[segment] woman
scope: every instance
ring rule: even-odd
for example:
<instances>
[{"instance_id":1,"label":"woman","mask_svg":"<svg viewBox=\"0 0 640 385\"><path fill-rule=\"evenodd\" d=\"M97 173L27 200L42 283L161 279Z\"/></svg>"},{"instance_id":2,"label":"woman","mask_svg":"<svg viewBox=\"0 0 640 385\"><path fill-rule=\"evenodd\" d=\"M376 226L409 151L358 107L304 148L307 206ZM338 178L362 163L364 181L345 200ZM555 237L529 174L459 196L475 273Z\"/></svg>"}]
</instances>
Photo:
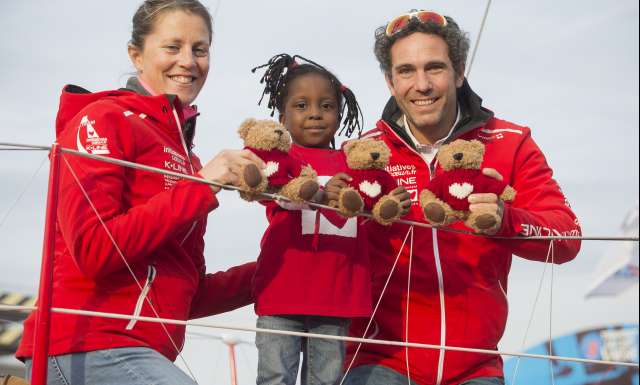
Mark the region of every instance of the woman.
<instances>
[{"instance_id":1,"label":"woman","mask_svg":"<svg viewBox=\"0 0 640 385\"><path fill-rule=\"evenodd\" d=\"M61 179L55 250L53 306L184 320L228 311L251 303L250 282L255 268L254 263L240 266L223 273L206 275L203 253L206 216L219 205L215 196L219 188L200 183L83 158L66 154L61 161ZM56 123L57 140L64 147L198 176L223 184L236 184L239 167L251 162L264 167L261 160L248 151L223 151L202 167L191 150L197 112L190 106L205 82L209 68L209 52L212 36L211 18L205 7L196 0L146 0L135 13L129 53L138 75L130 80L124 90L91 93L76 86L67 86L63 91ZM194 384L192 380L172 364L183 344L185 329L180 326L53 313L48 384ZM16 354L27 363L27 377L30 373L35 318L33 314L25 322L24 337Z\"/></svg>"}]
</instances>

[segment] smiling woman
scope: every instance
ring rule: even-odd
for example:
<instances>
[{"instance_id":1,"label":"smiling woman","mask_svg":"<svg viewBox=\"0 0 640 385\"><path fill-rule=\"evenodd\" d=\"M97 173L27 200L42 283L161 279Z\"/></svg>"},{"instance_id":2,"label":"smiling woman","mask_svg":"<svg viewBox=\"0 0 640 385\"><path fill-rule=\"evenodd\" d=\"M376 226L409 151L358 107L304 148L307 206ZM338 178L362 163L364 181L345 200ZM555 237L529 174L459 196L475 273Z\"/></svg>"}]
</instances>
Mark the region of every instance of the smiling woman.
<instances>
[{"instance_id":1,"label":"smiling woman","mask_svg":"<svg viewBox=\"0 0 640 385\"><path fill-rule=\"evenodd\" d=\"M205 274L204 241L207 214L218 206L218 187L154 173L134 171L113 164L71 156L63 157L60 179L61 190L57 218L53 306L185 320L225 312L252 302L250 290L255 264L251 263L213 274ZM236 185L240 168L251 163L263 168L263 162L249 151L222 151L203 167L192 150L197 112L192 104L205 82L209 68L209 49L212 35L211 18L206 8L196 0L146 0L134 15L129 54L138 74L129 80L126 89L91 93L77 86L66 86L62 94L56 124L56 140L64 147L200 177L223 184ZM49 384L81 385L139 383L193 385L194 381L172 363L179 353L185 337L183 326L109 320L54 314L51 319L52 336L49 349ZM35 316L31 315L25 322L23 339L16 355L26 363L28 379L30 374Z\"/></svg>"}]
</instances>

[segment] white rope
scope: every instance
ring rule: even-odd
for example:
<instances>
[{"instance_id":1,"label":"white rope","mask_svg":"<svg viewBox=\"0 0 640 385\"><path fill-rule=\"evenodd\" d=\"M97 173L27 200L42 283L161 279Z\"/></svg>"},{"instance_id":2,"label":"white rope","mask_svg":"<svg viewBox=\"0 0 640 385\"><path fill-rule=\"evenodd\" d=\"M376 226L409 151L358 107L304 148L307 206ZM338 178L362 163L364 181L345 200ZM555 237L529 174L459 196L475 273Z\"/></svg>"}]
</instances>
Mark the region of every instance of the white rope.
<instances>
[{"instance_id":1,"label":"white rope","mask_svg":"<svg viewBox=\"0 0 640 385\"><path fill-rule=\"evenodd\" d=\"M467 67L467 72L465 76L468 78L471 71L478 48L482 34L486 21L489 10L491 4L491 0L488 0L487 3L481 24L479 31L478 36L474 45L474 47L468 68Z\"/></svg>"},{"instance_id":2,"label":"white rope","mask_svg":"<svg viewBox=\"0 0 640 385\"><path fill-rule=\"evenodd\" d=\"M549 319L549 343L548 350L550 355L553 355L552 332L553 308L553 295L554 273L554 245L553 241L550 242L551 256L551 262L550 285L550 296ZM554 372L553 361L549 361L549 365L552 385L555 385L555 379Z\"/></svg>"},{"instance_id":3,"label":"white rope","mask_svg":"<svg viewBox=\"0 0 640 385\"><path fill-rule=\"evenodd\" d=\"M405 342L408 343L409 341L409 319L410 297L411 278L412 270L413 244L414 234L413 227L412 226L410 229L411 234L409 254L408 274L407 283L407 292L405 324ZM409 348L406 346L405 351L407 377L408 385L412 385L411 380L409 358Z\"/></svg>"},{"instance_id":4,"label":"white rope","mask_svg":"<svg viewBox=\"0 0 640 385\"><path fill-rule=\"evenodd\" d=\"M522 350L526 349L525 348L528 335L535 313L539 299L542 289L547 268L549 264L552 249L553 245L553 242L550 242L541 277L539 282L531 312L524 335L522 342L521 349ZM519 369L520 359L519 357L516 362L512 376L511 385L516 385L517 374Z\"/></svg>"},{"instance_id":5,"label":"white rope","mask_svg":"<svg viewBox=\"0 0 640 385\"><path fill-rule=\"evenodd\" d=\"M636 236L569 236L565 235L547 236L490 236L469 231L461 230L448 227L439 227L423 222L400 219L394 222L422 228L436 228L440 231L444 231L461 234L492 239L509 240L536 240L540 241L553 240L572 240L595 241L629 241L640 242L640 237ZM61 152L72 154L78 156L123 166L176 177L183 179L190 180L222 188L226 190L244 191L242 189L231 185L224 185L201 178L162 169L132 162L111 158L104 156L89 154L66 148L60 147ZM12 146L45 150L50 149L52 147L30 145L26 145L0 142L0 146ZM287 198L279 195L266 193L261 193L260 197L266 199L271 199L277 201L290 201ZM305 202L312 207L335 211L339 210L336 208L312 202ZM358 215L363 217L372 218L372 214L364 212Z\"/></svg>"},{"instance_id":6,"label":"white rope","mask_svg":"<svg viewBox=\"0 0 640 385\"><path fill-rule=\"evenodd\" d=\"M76 174L64 155L61 156L73 177L96 216L112 243L141 292L145 289L143 287L136 277L133 271L125 257L99 213L80 181ZM185 366L190 375L196 384L198 383L193 372L182 355L180 350L163 323L161 323L162 328L169 339L178 356ZM145 295L146 300L156 317L159 318L159 315L151 301L150 297Z\"/></svg>"},{"instance_id":7,"label":"white rope","mask_svg":"<svg viewBox=\"0 0 640 385\"><path fill-rule=\"evenodd\" d=\"M318 338L356 343L363 343L389 346L419 348L423 349L453 351L491 355L495 355L563 361L604 365L612 365L636 368L640 367L638 363L630 362L599 360L571 357L524 353L474 348L418 343L351 337L345 337L333 335L298 332L250 327L224 325L201 321L189 321L151 317L135 316L123 314L54 307L50 310L55 313L89 316L128 320L136 320L142 322L161 323L175 325L203 327L246 332L298 336L296 337ZM35 310L38 306L0 305L0 310Z\"/></svg>"},{"instance_id":8,"label":"white rope","mask_svg":"<svg viewBox=\"0 0 640 385\"><path fill-rule=\"evenodd\" d=\"M381 293L373 310L372 314L364 331L362 339L366 339L369 329L374 319L381 302L391 278L395 270L397 264L401 255L410 233L412 232L412 228L410 228L407 233L400 248L384 285L382 289ZM352 367L361 348L362 343L361 341L358 345L349 365L344 373L339 385L342 385Z\"/></svg>"}]
</instances>

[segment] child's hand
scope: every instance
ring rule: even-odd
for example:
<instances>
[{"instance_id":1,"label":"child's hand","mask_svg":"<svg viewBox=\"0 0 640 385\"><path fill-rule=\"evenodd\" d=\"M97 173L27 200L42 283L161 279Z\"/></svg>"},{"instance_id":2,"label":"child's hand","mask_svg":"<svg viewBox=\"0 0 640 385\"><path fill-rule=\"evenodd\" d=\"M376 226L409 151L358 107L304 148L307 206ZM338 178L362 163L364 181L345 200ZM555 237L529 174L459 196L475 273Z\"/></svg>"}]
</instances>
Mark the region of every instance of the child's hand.
<instances>
[{"instance_id":1,"label":"child's hand","mask_svg":"<svg viewBox=\"0 0 640 385\"><path fill-rule=\"evenodd\" d=\"M412 202L410 198L410 195L404 187L400 186L393 190L390 194L399 200L400 206L402 210L400 216L406 215L409 211L411 207Z\"/></svg>"},{"instance_id":2,"label":"child's hand","mask_svg":"<svg viewBox=\"0 0 640 385\"><path fill-rule=\"evenodd\" d=\"M326 184L324 188L324 204L329 204L332 202L337 202L339 198L339 194L342 189L348 186L348 184L352 179L348 174L344 173L338 173L331 178Z\"/></svg>"}]
</instances>

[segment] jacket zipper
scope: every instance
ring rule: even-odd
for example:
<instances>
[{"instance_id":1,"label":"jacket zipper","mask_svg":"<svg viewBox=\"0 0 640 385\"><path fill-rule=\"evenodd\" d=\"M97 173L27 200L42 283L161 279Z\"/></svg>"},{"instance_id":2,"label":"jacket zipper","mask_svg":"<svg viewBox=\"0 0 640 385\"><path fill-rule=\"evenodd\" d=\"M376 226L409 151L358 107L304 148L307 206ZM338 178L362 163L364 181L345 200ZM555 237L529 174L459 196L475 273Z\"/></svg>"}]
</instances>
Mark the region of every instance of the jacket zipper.
<instances>
[{"instance_id":1,"label":"jacket zipper","mask_svg":"<svg viewBox=\"0 0 640 385\"><path fill-rule=\"evenodd\" d=\"M147 276L145 284L142 289L135 306L133 314L134 317L138 317L140 314L146 298L157 273L155 268L152 264L148 266ZM138 321L132 318L125 328L127 330L132 330L137 322Z\"/></svg>"},{"instance_id":2,"label":"jacket zipper","mask_svg":"<svg viewBox=\"0 0 640 385\"><path fill-rule=\"evenodd\" d=\"M441 328L440 345L444 346L446 342L446 317L445 306L444 289L443 276L439 252L437 230L436 228L432 228L432 236L433 250L439 288L440 305L441 315ZM437 165L437 159L433 166L427 163L421 155L410 146L385 122L384 123L390 132L392 132L401 143L421 159L422 161L427 167L429 171L429 180L433 179ZM442 381L443 373L444 357L445 351L440 349L439 353L437 379L435 385L440 385Z\"/></svg>"},{"instance_id":3,"label":"jacket zipper","mask_svg":"<svg viewBox=\"0 0 640 385\"><path fill-rule=\"evenodd\" d=\"M172 110L178 129L182 145L188 160L192 176L195 173L191 158L190 153L187 148L179 117L175 108L172 105ZM197 221L194 221L191 227L187 232L183 239L180 243L181 246L191 234L196 227Z\"/></svg>"}]
</instances>

